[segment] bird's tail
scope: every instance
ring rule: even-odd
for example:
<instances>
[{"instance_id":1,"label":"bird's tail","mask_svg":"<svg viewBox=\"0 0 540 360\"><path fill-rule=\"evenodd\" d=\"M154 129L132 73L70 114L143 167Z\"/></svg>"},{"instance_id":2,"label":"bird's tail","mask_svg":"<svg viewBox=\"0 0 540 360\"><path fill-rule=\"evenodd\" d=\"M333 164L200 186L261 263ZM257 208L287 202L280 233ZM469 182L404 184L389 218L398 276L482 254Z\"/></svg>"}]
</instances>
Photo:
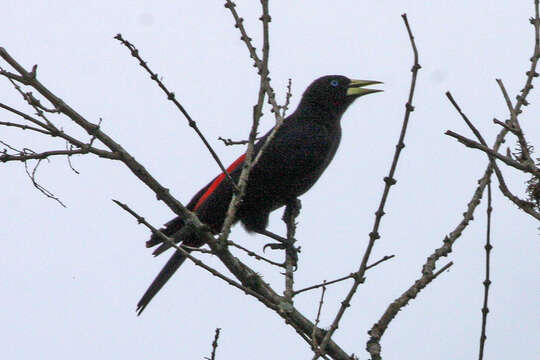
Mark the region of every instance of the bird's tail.
<instances>
[{"instance_id":1,"label":"bird's tail","mask_svg":"<svg viewBox=\"0 0 540 360\"><path fill-rule=\"evenodd\" d=\"M171 236L176 233L184 227L184 221L180 217L176 217L165 224L163 226L160 230L164 235ZM146 247L149 248L159 244L164 243L161 237L155 234L153 234L150 239L146 243Z\"/></svg>"},{"instance_id":2,"label":"bird's tail","mask_svg":"<svg viewBox=\"0 0 540 360\"><path fill-rule=\"evenodd\" d=\"M143 311L152 299L160 290L164 285L178 269L186 259L186 257L180 250L176 250L168 261L156 277L137 304L137 315L139 316ZM186 249L186 251L190 251Z\"/></svg>"}]
</instances>

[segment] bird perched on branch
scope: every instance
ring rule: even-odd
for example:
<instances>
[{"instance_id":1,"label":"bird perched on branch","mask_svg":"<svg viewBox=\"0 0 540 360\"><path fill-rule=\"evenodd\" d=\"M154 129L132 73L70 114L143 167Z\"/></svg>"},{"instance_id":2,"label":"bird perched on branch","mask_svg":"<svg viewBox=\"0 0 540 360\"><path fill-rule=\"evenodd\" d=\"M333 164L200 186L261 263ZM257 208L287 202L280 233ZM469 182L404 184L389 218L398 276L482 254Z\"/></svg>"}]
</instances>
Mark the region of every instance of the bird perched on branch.
<instances>
[{"instance_id":1,"label":"bird perched on branch","mask_svg":"<svg viewBox=\"0 0 540 360\"><path fill-rule=\"evenodd\" d=\"M341 137L340 119L348 107L359 97L383 90L365 88L365 86L381 83L377 81L353 80L343 76L331 75L318 78L306 89L296 110L283 121L250 173L243 198L237 210L235 222L240 221L248 232L264 233L267 226L270 212L285 205L310 189L322 174L336 153ZM233 187L223 173L213 179L194 196L186 207L193 212L216 234L220 232L233 194ZM137 304L137 311L139 316L155 295L187 258L177 249ZM191 247L199 247L204 245L195 232L184 226L184 220L177 217L164 225L161 231L183 245ZM227 170L233 180L238 181L245 158L245 153L231 164ZM155 235L145 244L149 247L161 244L154 252L155 256L170 248L170 244L162 242L161 238ZM255 143L254 152L256 157L272 130Z\"/></svg>"}]
</instances>

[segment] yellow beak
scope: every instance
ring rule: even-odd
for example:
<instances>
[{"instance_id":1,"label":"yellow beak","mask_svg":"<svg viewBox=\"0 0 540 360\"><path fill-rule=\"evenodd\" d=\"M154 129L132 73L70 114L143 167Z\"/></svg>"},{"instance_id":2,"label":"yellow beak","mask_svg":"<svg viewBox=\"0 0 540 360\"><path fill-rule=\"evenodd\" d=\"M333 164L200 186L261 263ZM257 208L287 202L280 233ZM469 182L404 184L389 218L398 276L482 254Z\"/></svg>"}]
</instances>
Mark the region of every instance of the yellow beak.
<instances>
[{"instance_id":1,"label":"yellow beak","mask_svg":"<svg viewBox=\"0 0 540 360\"><path fill-rule=\"evenodd\" d=\"M349 96L361 96L372 93L379 92L383 91L384 90L376 89L372 89L364 88L364 86L366 86L376 84L381 84L383 83L378 81L364 80L351 80L351 81L348 87L347 94Z\"/></svg>"}]
</instances>

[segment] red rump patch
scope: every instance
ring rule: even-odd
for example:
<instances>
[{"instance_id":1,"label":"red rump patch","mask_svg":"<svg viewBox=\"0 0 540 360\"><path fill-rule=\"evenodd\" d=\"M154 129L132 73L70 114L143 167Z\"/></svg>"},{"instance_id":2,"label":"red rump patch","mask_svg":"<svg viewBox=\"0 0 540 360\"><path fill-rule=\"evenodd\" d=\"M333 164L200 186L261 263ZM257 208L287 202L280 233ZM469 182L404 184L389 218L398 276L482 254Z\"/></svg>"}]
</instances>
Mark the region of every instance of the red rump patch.
<instances>
[{"instance_id":1,"label":"red rump patch","mask_svg":"<svg viewBox=\"0 0 540 360\"><path fill-rule=\"evenodd\" d=\"M197 210L204 202L215 190L218 187L225 177L225 173L222 173L213 181L207 190L200 198L196 204L193 210ZM233 171L241 164L242 164L245 158L245 154L243 154L236 160L226 169L229 174Z\"/></svg>"}]
</instances>

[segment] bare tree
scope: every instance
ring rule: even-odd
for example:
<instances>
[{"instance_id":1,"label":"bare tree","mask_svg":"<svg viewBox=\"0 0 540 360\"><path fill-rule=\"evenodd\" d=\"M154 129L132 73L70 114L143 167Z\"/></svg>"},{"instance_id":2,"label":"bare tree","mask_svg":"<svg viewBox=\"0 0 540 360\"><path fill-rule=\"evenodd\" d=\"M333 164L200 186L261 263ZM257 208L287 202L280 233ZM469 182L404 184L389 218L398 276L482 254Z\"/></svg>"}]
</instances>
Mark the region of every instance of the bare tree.
<instances>
[{"instance_id":1,"label":"bare tree","mask_svg":"<svg viewBox=\"0 0 540 360\"><path fill-rule=\"evenodd\" d=\"M0 56L3 60L0 72L34 111L35 116L0 102L0 108L18 117L20 122L0 121L0 126L25 130L28 136L46 136L65 140L66 148L37 152L27 147L21 149L4 141L0 162L21 162L33 184L40 192L62 204L59 198L40 184L36 177L41 162L57 157L67 157L68 161L75 155L90 155L115 161L124 166L173 212L190 224L209 249L196 249L202 253L219 258L233 276L219 271L178 245L149 222L138 212L122 201L113 201L152 232L186 255L193 263L253 298L285 320L309 346L313 353L313 358L352 359L351 350L358 353L362 349L345 349L332 339L345 315L358 288L366 279L369 270L395 256L390 254L379 259L372 259L372 250L381 236L379 232L391 187L396 184L395 174L402 150L405 146L405 137L414 107L413 103L417 77L421 68L414 36L405 14L402 16L412 49L411 82L401 129L389 171L384 180L384 186L365 250L359 264L350 264L355 269L348 275L300 289L294 287L296 253L287 249L283 263L273 261L256 252L231 241L229 235L238 206L244 193L250 172L264 150L254 157L254 145L265 101L269 103L278 129L286 114L291 94L290 81L283 105L278 104L269 74L270 30L271 18L268 7L268 0L261 0L262 51L257 52L234 2L227 0L225 6L230 14L260 78L257 101L253 108L253 119L248 140L234 141L230 139L222 139L227 144L247 144L246 160L225 220L221 233L216 236L162 184L118 142L100 128L100 122L93 123L39 81L37 64L28 70L4 48L0 48ZM370 330L366 348L372 359L381 359L381 339L397 314L427 286L452 265L451 261L441 265L439 261L453 251L453 246L472 220L485 191L488 187L488 220L491 213L491 190L489 186L494 172L502 194L527 214L540 221L540 171L538 160L533 158L533 148L521 126L519 118L538 74L536 70L540 52L540 25L539 2L534 0L535 13L530 21L534 29L534 50L523 88L513 103L501 80L497 80L508 109L508 119L504 121L494 119L494 124L501 128L491 147L448 91L448 98L474 135L476 140L449 130L446 134L468 147L482 151L487 155L486 168L463 213L463 217L443 239L441 244L427 259L421 268L421 275L391 303ZM226 169L198 126L172 91L146 61L134 44L119 34L114 37L124 46L185 118L188 126L194 130L223 172L232 181ZM328 329L319 327L327 287L352 278L352 283ZM271 264L284 275L284 291L281 295L275 289L275 284L268 284L256 270L231 253L231 248L240 249L245 255ZM486 240L486 274L479 356L482 360L486 334L490 277L490 229L488 225ZM319 289L321 294L316 317L312 320L295 306L295 295ZM529 177L527 188L517 190L528 194L528 199L522 199L507 187L500 163ZM299 203L287 204L283 217L286 227L286 238L292 245L295 240L295 219L300 209ZM86 133L86 137L74 135L57 124L66 118ZM508 134L513 136L517 143L516 151L499 152ZM210 359L215 359L220 329L216 330Z\"/></svg>"}]
</instances>

